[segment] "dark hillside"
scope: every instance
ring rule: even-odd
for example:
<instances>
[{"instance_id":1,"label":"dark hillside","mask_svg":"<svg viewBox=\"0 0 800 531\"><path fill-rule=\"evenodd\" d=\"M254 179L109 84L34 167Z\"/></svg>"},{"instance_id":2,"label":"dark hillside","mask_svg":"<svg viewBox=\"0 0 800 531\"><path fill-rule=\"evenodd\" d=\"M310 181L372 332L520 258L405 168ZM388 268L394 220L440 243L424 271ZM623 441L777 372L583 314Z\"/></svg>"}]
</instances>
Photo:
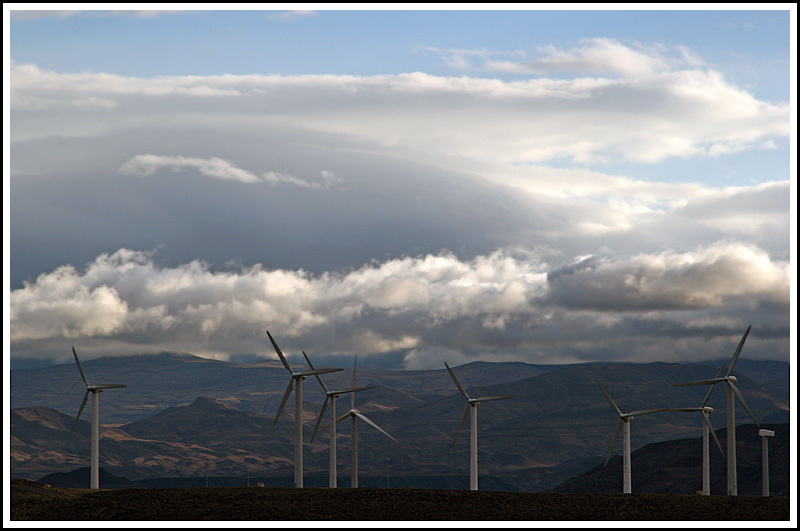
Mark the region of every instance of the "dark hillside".
<instances>
[{"instance_id":1,"label":"dark hillside","mask_svg":"<svg viewBox=\"0 0 800 531\"><path fill-rule=\"evenodd\" d=\"M632 493L645 493L692 494L702 489L702 438L663 441L647 445L631 454ZM738 495L762 495L762 466L761 441L755 424L736 426ZM614 455L606 466L602 464L583 474L566 481L551 491L561 493L613 493L622 491L622 455ZM768 442L770 466L770 495L788 496L790 492L790 461L789 424L761 425L776 433ZM711 439L710 446L710 483L712 495L725 495L727 490L727 461ZM722 446L726 449L727 429L721 429L716 432Z\"/></svg>"}]
</instances>

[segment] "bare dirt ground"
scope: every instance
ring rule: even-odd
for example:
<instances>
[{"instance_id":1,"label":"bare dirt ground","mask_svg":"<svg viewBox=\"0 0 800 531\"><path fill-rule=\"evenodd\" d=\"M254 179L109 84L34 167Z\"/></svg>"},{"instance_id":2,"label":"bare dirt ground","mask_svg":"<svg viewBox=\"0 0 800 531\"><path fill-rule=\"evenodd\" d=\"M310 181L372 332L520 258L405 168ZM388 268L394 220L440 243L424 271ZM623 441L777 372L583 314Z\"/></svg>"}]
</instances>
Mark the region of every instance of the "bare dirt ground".
<instances>
[{"instance_id":1,"label":"bare dirt ground","mask_svg":"<svg viewBox=\"0 0 800 531\"><path fill-rule=\"evenodd\" d=\"M409 489L360 489L225 487L214 488L98 490L53 488L29 480L11 479L11 520L66 521L94 520L119 521L179 521L183 520L224 521L286 521L309 520L338 521L590 521L594 520L615 521L749 520L787 522L791 519L789 497L721 496L634 494L627 495L478 492L455 490Z\"/></svg>"}]
</instances>

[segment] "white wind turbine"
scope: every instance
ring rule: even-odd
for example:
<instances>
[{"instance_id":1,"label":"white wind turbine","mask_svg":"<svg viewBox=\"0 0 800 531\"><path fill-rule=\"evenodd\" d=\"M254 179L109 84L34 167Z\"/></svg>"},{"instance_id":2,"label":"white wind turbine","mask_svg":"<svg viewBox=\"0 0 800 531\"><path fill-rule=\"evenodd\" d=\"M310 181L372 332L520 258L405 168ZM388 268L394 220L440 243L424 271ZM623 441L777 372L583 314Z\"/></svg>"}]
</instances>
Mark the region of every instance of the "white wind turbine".
<instances>
[{"instance_id":1,"label":"white wind turbine","mask_svg":"<svg viewBox=\"0 0 800 531\"><path fill-rule=\"evenodd\" d=\"M91 466L90 489L99 489L99 394L107 389L127 387L123 384L104 384L90 385L82 368L74 348L75 347L71 347L82 379L86 387L86 391L72 427L70 431L74 431L81 414L87 402L88 396L91 391L92 395L92 412L91 435Z\"/></svg>"},{"instance_id":2,"label":"white wind turbine","mask_svg":"<svg viewBox=\"0 0 800 531\"><path fill-rule=\"evenodd\" d=\"M693 408L678 408L672 409L672 411L689 412L700 412L703 420L703 435L702 450L703 454L702 461L702 491L703 495L710 495L710 467L709 444L709 431L715 440L716 444L723 456L726 455L707 416L714 411L712 407L706 406L705 401L701 407Z\"/></svg>"},{"instance_id":3,"label":"white wind turbine","mask_svg":"<svg viewBox=\"0 0 800 531\"><path fill-rule=\"evenodd\" d=\"M734 396L739 400L759 428L759 424L741 393L735 385L736 377L731 374L741 352L744 343L752 327L748 326L731 360L727 371L724 377L720 377L725 368L727 362L723 364L715 378L672 385L677 386L711 385L702 404L706 403L715 385L722 382L727 383L727 494L735 496L738 492L737 483L735 428L735 405Z\"/></svg>"},{"instance_id":4,"label":"white wind turbine","mask_svg":"<svg viewBox=\"0 0 800 531\"><path fill-rule=\"evenodd\" d=\"M320 374L341 371L341 368L329 368L295 372L291 367L267 329L267 333L282 363L291 375L291 379L284 394L273 424L274 427L292 390L294 382L296 382L295 401L295 437L294 470L294 487L303 488L303 459L302 436L302 382L306 377Z\"/></svg>"},{"instance_id":5,"label":"white wind turbine","mask_svg":"<svg viewBox=\"0 0 800 531\"><path fill-rule=\"evenodd\" d=\"M331 407L330 440L330 456L329 479L329 487L333 488L337 488L337 446L336 423L336 410L335 408L336 400L340 395L348 393L353 393L364 390L374 389L377 386L355 387L355 362L357 362L357 356L356 354L354 365L354 379L353 387L345 389L335 390L329 390L322 380L320 376L316 374L316 377L326 394L326 397L320 412L311 440L312 443L327 406L329 400ZM314 368L308 357L303 353L310 367Z\"/></svg>"},{"instance_id":6,"label":"white wind turbine","mask_svg":"<svg viewBox=\"0 0 800 531\"><path fill-rule=\"evenodd\" d=\"M397 443L398 441L385 431L355 408L355 394L351 392L351 409L344 415L335 420L336 423L342 422L349 417L351 420L352 431L351 442L352 447L351 470L351 488L358 488L358 419L362 420ZM352 385L355 389L356 370L357 356L354 362ZM327 428L326 424L322 429Z\"/></svg>"},{"instance_id":7,"label":"white wind turbine","mask_svg":"<svg viewBox=\"0 0 800 531\"><path fill-rule=\"evenodd\" d=\"M457 439L468 415L470 415L470 490L478 490L477 438L477 407L480 402L514 398L514 395L494 396L488 396L471 399L462 386L449 366L445 363L446 367L461 394L466 398L468 403L451 446L455 445Z\"/></svg>"},{"instance_id":8,"label":"white wind turbine","mask_svg":"<svg viewBox=\"0 0 800 531\"><path fill-rule=\"evenodd\" d=\"M607 465L608 461L622 429L623 433L623 493L627 494L631 493L631 463L630 440L630 422L634 417L664 411L677 411L680 409L674 408L659 408L635 411L628 413L622 413L613 400L603 387L598 378L594 377L597 383L605 397L617 414L619 418L612 442L607 455L604 466Z\"/></svg>"}]
</instances>

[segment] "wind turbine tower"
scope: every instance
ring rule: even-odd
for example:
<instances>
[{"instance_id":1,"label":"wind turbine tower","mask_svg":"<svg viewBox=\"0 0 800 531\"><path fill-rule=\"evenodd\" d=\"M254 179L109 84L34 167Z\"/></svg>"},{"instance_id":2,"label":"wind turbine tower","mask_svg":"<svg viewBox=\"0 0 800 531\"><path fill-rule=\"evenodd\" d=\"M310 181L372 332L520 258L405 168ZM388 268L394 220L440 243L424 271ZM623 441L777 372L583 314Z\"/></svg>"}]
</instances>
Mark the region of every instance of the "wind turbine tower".
<instances>
[{"instance_id":1,"label":"wind turbine tower","mask_svg":"<svg viewBox=\"0 0 800 531\"><path fill-rule=\"evenodd\" d=\"M336 422L336 398L343 394L349 393L353 393L364 390L374 389L377 386L355 387L355 367L357 360L357 354L354 361L353 382L353 387L345 389L335 390L329 390L322 380L320 376L316 374L316 377L326 394L326 397L321 410L311 438L312 443L316 433L324 414L329 400L331 406L330 443L329 488L337 488L337 445ZM313 370L314 368L308 356L303 352L308 364Z\"/></svg>"},{"instance_id":2,"label":"wind turbine tower","mask_svg":"<svg viewBox=\"0 0 800 531\"><path fill-rule=\"evenodd\" d=\"M670 409L670 411L687 412L700 412L703 420L703 429L702 450L703 454L702 461L702 491L703 495L710 495L710 466L709 443L709 433L714 437L716 444L723 456L726 455L724 451L709 420L708 415L714 411L711 407L705 405L695 408L678 408Z\"/></svg>"},{"instance_id":3,"label":"wind turbine tower","mask_svg":"<svg viewBox=\"0 0 800 531\"><path fill-rule=\"evenodd\" d=\"M478 490L477 438L477 407L481 402L514 398L514 395L490 396L475 398L470 398L447 363L445 362L446 367L461 394L466 398L468 403L451 446L455 444L468 415L470 416L470 490Z\"/></svg>"},{"instance_id":4,"label":"wind turbine tower","mask_svg":"<svg viewBox=\"0 0 800 531\"><path fill-rule=\"evenodd\" d=\"M127 387L123 384L104 384L90 385L82 368L74 348L72 347L73 354L75 358L81 377L86 387L86 391L72 427L70 431L73 432L87 401L89 393L92 392L92 412L91 435L91 466L90 489L99 489L99 394L107 389Z\"/></svg>"},{"instance_id":5,"label":"wind turbine tower","mask_svg":"<svg viewBox=\"0 0 800 531\"><path fill-rule=\"evenodd\" d=\"M303 488L303 458L302 435L302 381L309 376L333 372L344 370L340 368L313 369L308 371L294 371L284 356L267 329L267 333L283 365L289 372L291 376L288 386L284 394L273 424L274 427L292 391L294 382L296 382L295 401L295 434L294 485L299 488Z\"/></svg>"},{"instance_id":6,"label":"wind turbine tower","mask_svg":"<svg viewBox=\"0 0 800 531\"><path fill-rule=\"evenodd\" d=\"M659 408L635 411L627 413L622 413L613 400L603 387L599 380L596 376L595 379L602 392L609 403L618 415L619 419L605 462L606 466L622 429L623 435L623 493L631 494L631 462L630 439L630 422L634 417L664 411L679 411L679 409L673 408Z\"/></svg>"},{"instance_id":7,"label":"wind turbine tower","mask_svg":"<svg viewBox=\"0 0 800 531\"><path fill-rule=\"evenodd\" d=\"M351 471L351 488L358 488L358 419L362 420L397 443L398 441L385 431L355 408L355 394L351 392L351 408L347 413L336 419L335 423L339 423L351 417L352 436L351 434L352 448ZM355 381L357 356L354 363L352 386L355 388ZM322 428L327 428L327 425Z\"/></svg>"},{"instance_id":8,"label":"wind turbine tower","mask_svg":"<svg viewBox=\"0 0 800 531\"><path fill-rule=\"evenodd\" d=\"M724 370L727 362L723 364L715 378L672 385L677 386L710 385L703 404L707 402L709 396L716 384L725 382L727 387L727 494L736 496L738 492L737 479L735 417L735 398L739 400L755 423L760 428L759 424L738 388L735 385L737 378L731 374L741 352L744 343L752 327L748 326L732 358L724 377L720 376Z\"/></svg>"}]
</instances>

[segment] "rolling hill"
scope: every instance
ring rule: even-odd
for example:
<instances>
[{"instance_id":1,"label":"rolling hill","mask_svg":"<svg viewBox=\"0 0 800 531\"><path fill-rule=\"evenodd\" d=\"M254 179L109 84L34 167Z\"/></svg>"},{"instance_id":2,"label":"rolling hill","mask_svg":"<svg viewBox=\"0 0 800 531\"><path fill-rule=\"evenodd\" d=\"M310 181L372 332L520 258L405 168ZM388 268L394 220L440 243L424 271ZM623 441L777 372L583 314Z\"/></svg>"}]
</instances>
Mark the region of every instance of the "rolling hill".
<instances>
[{"instance_id":1,"label":"rolling hill","mask_svg":"<svg viewBox=\"0 0 800 531\"><path fill-rule=\"evenodd\" d=\"M101 465L115 475L135 481L163 477L247 476L290 477L293 460L293 407L291 401L275 426L271 425L288 378L285 369L272 362L252 365L222 363L189 356L162 355L92 360L83 365L91 380L128 382L129 388L105 394L101 410ZM479 464L481 477L495 477L525 491L549 489L596 466L606 454L617 419L593 380L597 376L624 411L647 407L694 407L702 401L706 387L674 387L670 384L713 376L718 369L700 364L667 364L597 363L545 368L517 363L476 363L453 368L472 396L514 394L516 399L482 404L479 409ZM453 446L452 441L465 404L446 371L387 371L374 369L359 371L357 385L375 385L379 388L357 394L357 408L400 441L395 443L369 427L359 430L359 469L361 477L384 477L390 468L393 477L467 476L468 470L468 426ZM68 366L12 371L12 397L20 395L17 389L29 385L25 400L46 403L14 408L11 413L11 474L33 480L53 472L69 472L89 463L89 422L81 418L74 433L69 432L82 390L76 367ZM700 436L700 425L693 415L664 413L637 419L631 442L634 450L652 443ZM740 372L738 385L760 421L787 422L789 405ZM323 475L328 467L328 434L323 432L304 448L306 476ZM308 442L324 395L312 379L304 387L304 433ZM349 476L350 429L346 423L339 428L339 477ZM721 411L711 417L715 428L724 427L724 392L714 391L708 404ZM348 370L324 376L329 388L349 386ZM759 377L772 382L786 365L768 368ZM737 409L737 423L752 422L744 411ZM64 414L51 404L69 405Z\"/></svg>"}]
</instances>

